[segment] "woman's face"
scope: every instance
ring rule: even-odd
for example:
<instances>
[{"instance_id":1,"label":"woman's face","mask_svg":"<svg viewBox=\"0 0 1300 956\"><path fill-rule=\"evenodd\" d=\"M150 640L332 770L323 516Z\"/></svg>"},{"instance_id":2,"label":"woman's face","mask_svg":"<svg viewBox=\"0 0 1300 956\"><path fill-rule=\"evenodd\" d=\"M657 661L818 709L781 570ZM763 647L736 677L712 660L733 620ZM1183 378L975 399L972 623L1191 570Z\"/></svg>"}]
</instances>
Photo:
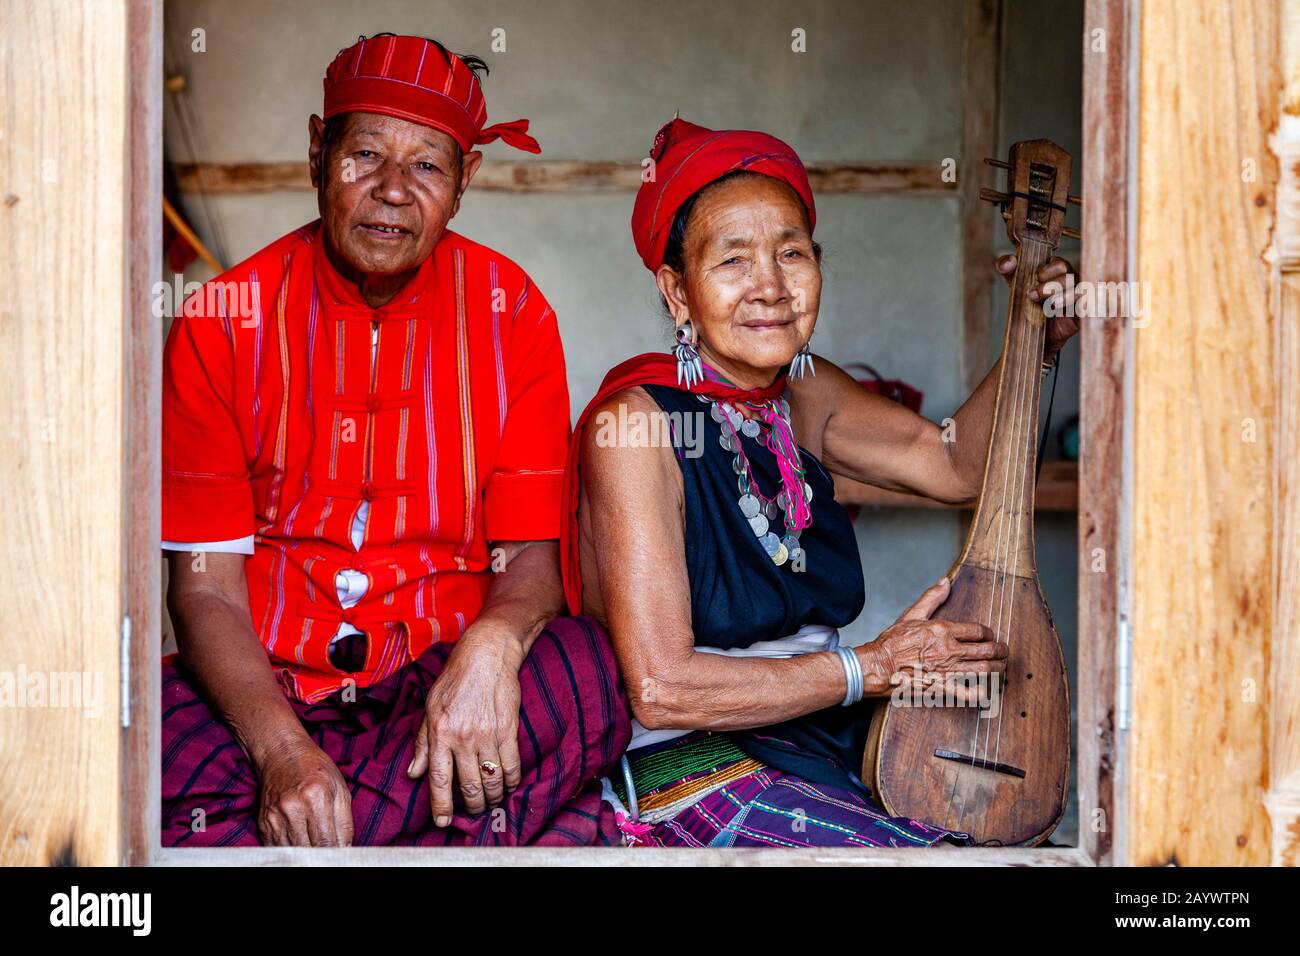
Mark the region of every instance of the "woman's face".
<instances>
[{"instance_id":1,"label":"woman's face","mask_svg":"<svg viewBox=\"0 0 1300 956\"><path fill-rule=\"evenodd\" d=\"M683 246L684 276L663 265L656 277L676 324L691 320L702 356L734 382L750 387L770 382L776 369L788 363L811 337L819 307L821 274L803 206L793 189L769 176L742 176L715 185L700 195L688 219Z\"/></svg>"}]
</instances>

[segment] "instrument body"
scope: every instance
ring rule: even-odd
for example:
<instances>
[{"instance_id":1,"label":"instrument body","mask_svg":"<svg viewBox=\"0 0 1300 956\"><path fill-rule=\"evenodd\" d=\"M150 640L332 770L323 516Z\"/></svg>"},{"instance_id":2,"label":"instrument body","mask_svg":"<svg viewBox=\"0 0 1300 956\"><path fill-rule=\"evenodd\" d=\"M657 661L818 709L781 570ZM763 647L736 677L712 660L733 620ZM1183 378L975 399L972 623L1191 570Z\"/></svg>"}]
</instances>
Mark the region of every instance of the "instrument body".
<instances>
[{"instance_id":1,"label":"instrument body","mask_svg":"<svg viewBox=\"0 0 1300 956\"><path fill-rule=\"evenodd\" d=\"M933 699L900 693L875 708L861 774L888 813L971 834L976 844L1032 846L1044 841L1060 822L1068 791L1070 714L1065 656L1038 578L1034 536L1034 489L1041 373L1046 322L1041 305L1026 298L1038 269L1052 257L1062 231L1071 164L1070 156L1047 139L1016 142L1005 167L1009 172L1009 193L986 192L986 197L1007 207L1008 234L1017 247L1017 267L1009 303L996 404L982 488L965 546L950 570L950 595L932 619L984 622L1009 651L1004 678L984 684L981 706L939 706Z\"/></svg>"}]
</instances>

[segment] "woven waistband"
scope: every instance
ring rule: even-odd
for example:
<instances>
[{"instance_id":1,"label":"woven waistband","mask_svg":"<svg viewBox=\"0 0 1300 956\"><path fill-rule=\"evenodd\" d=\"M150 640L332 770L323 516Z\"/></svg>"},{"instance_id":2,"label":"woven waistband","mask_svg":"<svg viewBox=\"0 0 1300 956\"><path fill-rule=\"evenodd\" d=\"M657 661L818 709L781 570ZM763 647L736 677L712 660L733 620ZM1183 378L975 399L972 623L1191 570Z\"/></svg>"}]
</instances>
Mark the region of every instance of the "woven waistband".
<instances>
[{"instance_id":1,"label":"woven waistband","mask_svg":"<svg viewBox=\"0 0 1300 956\"><path fill-rule=\"evenodd\" d=\"M642 813L671 805L688 803L737 778L761 769L762 765L748 757L728 736L709 732L694 732L682 737L630 753L627 757ZM628 794L623 780L616 776L611 782L621 801L628 803Z\"/></svg>"}]
</instances>

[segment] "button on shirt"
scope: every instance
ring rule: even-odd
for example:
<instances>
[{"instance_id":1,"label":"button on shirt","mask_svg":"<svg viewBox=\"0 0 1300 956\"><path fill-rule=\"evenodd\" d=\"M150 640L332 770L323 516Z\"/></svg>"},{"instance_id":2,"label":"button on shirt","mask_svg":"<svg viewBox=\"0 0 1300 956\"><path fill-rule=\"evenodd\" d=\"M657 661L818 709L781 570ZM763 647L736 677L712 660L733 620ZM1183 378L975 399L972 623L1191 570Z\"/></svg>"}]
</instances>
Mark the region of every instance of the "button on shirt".
<instances>
[{"instance_id":1,"label":"button on shirt","mask_svg":"<svg viewBox=\"0 0 1300 956\"><path fill-rule=\"evenodd\" d=\"M558 538L560 488L568 430L568 397L556 317L527 275L506 257L449 231L397 298L373 310L333 267L321 246L318 222L279 240L208 284L188 300L169 333L164 362L163 435L163 538L169 548L243 551L254 625L288 694L303 700L321 700L351 677L360 687L381 680L437 642L455 640L478 614L491 579L489 542ZM331 664L328 649L339 636L366 634L364 665L350 674Z\"/></svg>"},{"instance_id":2,"label":"button on shirt","mask_svg":"<svg viewBox=\"0 0 1300 956\"><path fill-rule=\"evenodd\" d=\"M341 608L350 608L356 605L364 595L368 586L368 580L365 574L345 567L335 574L335 587ZM163 550L196 551L253 554L254 539L251 535L244 538L230 541L199 543L176 542L164 540L162 544ZM363 500L354 519L350 535L353 548L359 551L364 538L366 520L369 513L369 500ZM356 626L343 621L330 641L331 651L340 638L362 633ZM377 328L372 335L371 360L373 369L378 339Z\"/></svg>"}]
</instances>

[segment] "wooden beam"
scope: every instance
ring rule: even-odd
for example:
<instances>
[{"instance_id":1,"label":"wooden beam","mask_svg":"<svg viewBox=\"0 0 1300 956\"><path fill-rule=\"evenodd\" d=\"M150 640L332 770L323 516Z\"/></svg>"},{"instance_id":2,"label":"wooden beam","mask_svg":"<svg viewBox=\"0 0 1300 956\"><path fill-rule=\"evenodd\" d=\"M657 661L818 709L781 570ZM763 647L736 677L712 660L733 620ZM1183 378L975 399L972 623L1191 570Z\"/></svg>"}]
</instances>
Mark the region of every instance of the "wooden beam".
<instances>
[{"instance_id":1,"label":"wooden beam","mask_svg":"<svg viewBox=\"0 0 1300 956\"><path fill-rule=\"evenodd\" d=\"M1267 141L1278 123L1282 86L1279 0L1223 3L1218 0L1146 0L1141 4L1136 247L1138 277L1152 286L1152 312L1134 334L1132 538L1132 702L1128 860L1135 865L1260 865L1270 860L1270 831L1265 799L1268 783L1268 656L1274 610L1272 552L1274 528L1275 310L1270 298L1270 254L1279 167Z\"/></svg>"},{"instance_id":2,"label":"wooden beam","mask_svg":"<svg viewBox=\"0 0 1300 956\"><path fill-rule=\"evenodd\" d=\"M963 22L962 102L963 118L961 152L958 168L958 187L962 202L960 252L962 267L962 293L960 370L968 391L975 389L993 364L992 313L994 271L992 267L994 208L979 199L980 187L986 183L984 159L997 157L1000 89L1000 0L965 0Z\"/></svg>"},{"instance_id":3,"label":"wooden beam","mask_svg":"<svg viewBox=\"0 0 1300 956\"><path fill-rule=\"evenodd\" d=\"M483 162L471 188L478 190L521 193L635 192L642 181L640 163L591 162L559 160L517 161L488 161ZM929 163L813 164L807 169L815 193L854 193L941 192L954 190L957 184L942 181L942 164L938 160ZM254 193L284 190L310 190L307 162L279 162L230 164L206 163L175 164L179 189L192 192L223 193Z\"/></svg>"},{"instance_id":4,"label":"wooden beam","mask_svg":"<svg viewBox=\"0 0 1300 956\"><path fill-rule=\"evenodd\" d=\"M5 649L0 681L0 865L115 864L121 860L123 783L120 684L120 626L123 612L124 304L127 300L128 157L128 14L124 4L0 0L0 167L6 171L0 210L0 351L7 359L0 390L6 430L0 474L7 501L0 512L0 580L13 583L0 607L0 627Z\"/></svg>"},{"instance_id":5,"label":"wooden beam","mask_svg":"<svg viewBox=\"0 0 1300 956\"><path fill-rule=\"evenodd\" d=\"M1300 690L1296 679L1300 672L1300 0L1286 0L1283 9L1284 92L1282 114L1275 139L1280 175L1277 205L1275 286L1277 290L1278 319L1274 354L1277 388L1277 419L1273 432L1276 448L1274 583L1274 622L1270 653L1270 726L1268 806L1272 833L1271 861L1274 865L1300 866Z\"/></svg>"},{"instance_id":6,"label":"wooden beam","mask_svg":"<svg viewBox=\"0 0 1300 956\"><path fill-rule=\"evenodd\" d=\"M1127 410L1130 404L1128 370L1129 319L1117 317L1083 321L1080 334L1080 473L1077 578L1078 611L1077 714L1077 789L1081 848L1099 866L1122 859L1124 757L1117 710L1119 637L1128 569L1128 541L1125 509L1129 468ZM1130 250L1133 177L1130 130L1135 106L1134 0L1086 0L1083 45L1083 231L1080 280L1102 283L1126 282L1133 277Z\"/></svg>"},{"instance_id":7,"label":"wooden beam","mask_svg":"<svg viewBox=\"0 0 1300 956\"><path fill-rule=\"evenodd\" d=\"M1272 591L1275 604L1273 637L1270 656L1269 716L1270 720L1268 805L1272 835L1270 862L1278 866L1300 866L1300 687L1296 686L1300 669L1300 261L1280 273L1279 344L1274 356L1278 367L1278 418L1274 433L1277 444L1277 478L1275 507L1276 577ZM1300 163L1300 142L1291 141L1282 155L1287 183L1279 199L1300 200L1300 183L1296 182L1295 164ZM1293 232L1290 241L1300 240Z\"/></svg>"},{"instance_id":8,"label":"wooden beam","mask_svg":"<svg viewBox=\"0 0 1300 956\"><path fill-rule=\"evenodd\" d=\"M160 620L162 609L160 562L160 453L162 324L145 305L152 299L151 287L162 271L162 78L163 12L160 0L129 0L127 65L130 89L127 175L129 228L124 241L128 267L123 334L124 344L125 456L124 545L121 568L125 578L125 612L131 624L127 686L129 723L123 734L123 861L137 866L150 862L160 839Z\"/></svg>"},{"instance_id":9,"label":"wooden beam","mask_svg":"<svg viewBox=\"0 0 1300 956\"><path fill-rule=\"evenodd\" d=\"M957 867L1018 866L1071 867L1088 866L1088 858L1077 849L1069 847L1001 848L940 846L923 850L912 848L658 848L583 847L563 848L525 847L422 847L276 848L251 847L163 849L156 862L165 866L333 866L439 866L730 867L807 867L816 866Z\"/></svg>"}]
</instances>

